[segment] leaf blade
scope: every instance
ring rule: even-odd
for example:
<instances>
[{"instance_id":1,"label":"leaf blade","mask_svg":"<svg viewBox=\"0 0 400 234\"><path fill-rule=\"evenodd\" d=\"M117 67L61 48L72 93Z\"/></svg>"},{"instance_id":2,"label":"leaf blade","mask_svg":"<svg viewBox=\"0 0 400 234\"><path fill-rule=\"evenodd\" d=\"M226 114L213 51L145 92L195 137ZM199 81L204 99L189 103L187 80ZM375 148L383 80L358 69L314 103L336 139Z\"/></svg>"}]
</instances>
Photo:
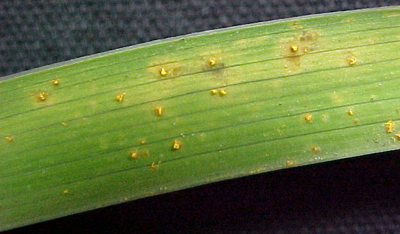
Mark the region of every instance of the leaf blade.
<instances>
[{"instance_id":1,"label":"leaf blade","mask_svg":"<svg viewBox=\"0 0 400 234\"><path fill-rule=\"evenodd\" d=\"M8 78L0 83L1 98L0 131L4 137L12 137L12 142L0 141L2 163L0 167L0 229L6 229L116 203L220 180L290 167L400 148L394 133L388 133L385 124L388 120L399 121L397 88L400 60L397 54L399 46L399 7L306 17L208 32L91 57L30 73L25 73ZM176 139L183 147L174 151L173 145ZM44 92L46 101L39 101L37 95ZM137 152L140 158L130 159L131 152ZM159 117L155 111L160 106L164 111ZM121 103L116 99L116 95L124 95ZM54 79L60 80L59 86L51 84ZM167 74L159 73L164 68ZM215 89L217 94L210 93Z\"/></svg>"}]
</instances>

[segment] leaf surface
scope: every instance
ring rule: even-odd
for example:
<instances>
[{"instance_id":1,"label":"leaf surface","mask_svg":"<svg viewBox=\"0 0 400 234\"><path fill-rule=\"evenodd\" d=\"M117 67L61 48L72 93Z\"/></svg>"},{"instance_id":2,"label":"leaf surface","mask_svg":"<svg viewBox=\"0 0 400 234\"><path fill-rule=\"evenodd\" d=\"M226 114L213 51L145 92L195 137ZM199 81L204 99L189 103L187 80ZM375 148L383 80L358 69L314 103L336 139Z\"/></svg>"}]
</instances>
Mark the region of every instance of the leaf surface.
<instances>
[{"instance_id":1,"label":"leaf surface","mask_svg":"<svg viewBox=\"0 0 400 234\"><path fill-rule=\"evenodd\" d=\"M2 78L0 82L0 174L0 231L122 202L227 179L286 168L392 150L400 148L400 95L397 89L400 85L400 7L390 7L301 17L211 31L153 42L65 62Z\"/></svg>"}]
</instances>

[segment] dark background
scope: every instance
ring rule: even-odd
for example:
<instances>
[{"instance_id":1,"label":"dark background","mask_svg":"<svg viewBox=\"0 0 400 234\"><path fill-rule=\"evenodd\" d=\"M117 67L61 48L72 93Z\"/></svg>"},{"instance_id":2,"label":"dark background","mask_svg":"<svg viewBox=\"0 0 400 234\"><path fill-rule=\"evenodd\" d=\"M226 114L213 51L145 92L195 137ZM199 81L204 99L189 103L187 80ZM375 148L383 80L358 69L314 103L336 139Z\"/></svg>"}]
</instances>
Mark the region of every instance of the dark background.
<instances>
[{"instance_id":1,"label":"dark background","mask_svg":"<svg viewBox=\"0 0 400 234\"><path fill-rule=\"evenodd\" d=\"M385 233L400 233L400 162L399 151L385 153L274 172L221 182L113 206L16 229L7 233L235 233ZM277 0L218 0L147 0L129 1L121 0L0 0L0 76L82 56L158 39L211 29L282 18L318 13L393 5L400 5L400 1L379 1Z\"/></svg>"}]
</instances>

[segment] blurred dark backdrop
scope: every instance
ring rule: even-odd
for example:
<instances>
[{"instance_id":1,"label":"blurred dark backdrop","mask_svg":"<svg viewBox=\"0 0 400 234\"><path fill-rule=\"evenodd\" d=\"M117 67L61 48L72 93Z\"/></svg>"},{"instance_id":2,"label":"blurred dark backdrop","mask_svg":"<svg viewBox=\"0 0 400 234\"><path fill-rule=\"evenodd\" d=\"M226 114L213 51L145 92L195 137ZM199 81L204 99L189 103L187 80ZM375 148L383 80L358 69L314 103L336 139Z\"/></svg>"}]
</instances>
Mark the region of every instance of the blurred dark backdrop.
<instances>
[{"instance_id":1,"label":"blurred dark backdrop","mask_svg":"<svg viewBox=\"0 0 400 234\"><path fill-rule=\"evenodd\" d=\"M400 233L400 162L399 151L386 153L269 173L222 182L91 211L13 230L7 233L194 233L350 233ZM118 0L0 0L0 76L78 57L143 42L205 30L262 21L310 14L393 5L400 5L400 1L368 0L359 1L297 0L216 0L140 0L134 1Z\"/></svg>"},{"instance_id":2,"label":"blurred dark backdrop","mask_svg":"<svg viewBox=\"0 0 400 234\"><path fill-rule=\"evenodd\" d=\"M138 0L134 1L122 0L0 0L0 76L78 57L92 54L143 42L217 28L282 18L311 14L336 11L393 5L399 5L400 1L388 0L361 0L356 1L342 0L211 0Z\"/></svg>"}]
</instances>

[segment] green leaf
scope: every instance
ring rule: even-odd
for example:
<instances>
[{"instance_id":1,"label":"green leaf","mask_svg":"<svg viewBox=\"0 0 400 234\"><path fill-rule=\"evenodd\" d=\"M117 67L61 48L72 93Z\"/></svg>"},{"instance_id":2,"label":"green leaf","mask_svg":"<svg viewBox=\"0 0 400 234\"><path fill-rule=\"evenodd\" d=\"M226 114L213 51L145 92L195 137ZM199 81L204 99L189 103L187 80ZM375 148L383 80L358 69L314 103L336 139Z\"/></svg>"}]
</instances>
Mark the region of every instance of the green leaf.
<instances>
[{"instance_id":1,"label":"green leaf","mask_svg":"<svg viewBox=\"0 0 400 234\"><path fill-rule=\"evenodd\" d=\"M263 172L386 151L400 148L400 131L396 130L400 117L400 95L397 89L400 85L400 7L393 7L310 16L255 24L201 33L149 43L82 58L2 78L0 88L0 231L113 204L213 182Z\"/></svg>"}]
</instances>

